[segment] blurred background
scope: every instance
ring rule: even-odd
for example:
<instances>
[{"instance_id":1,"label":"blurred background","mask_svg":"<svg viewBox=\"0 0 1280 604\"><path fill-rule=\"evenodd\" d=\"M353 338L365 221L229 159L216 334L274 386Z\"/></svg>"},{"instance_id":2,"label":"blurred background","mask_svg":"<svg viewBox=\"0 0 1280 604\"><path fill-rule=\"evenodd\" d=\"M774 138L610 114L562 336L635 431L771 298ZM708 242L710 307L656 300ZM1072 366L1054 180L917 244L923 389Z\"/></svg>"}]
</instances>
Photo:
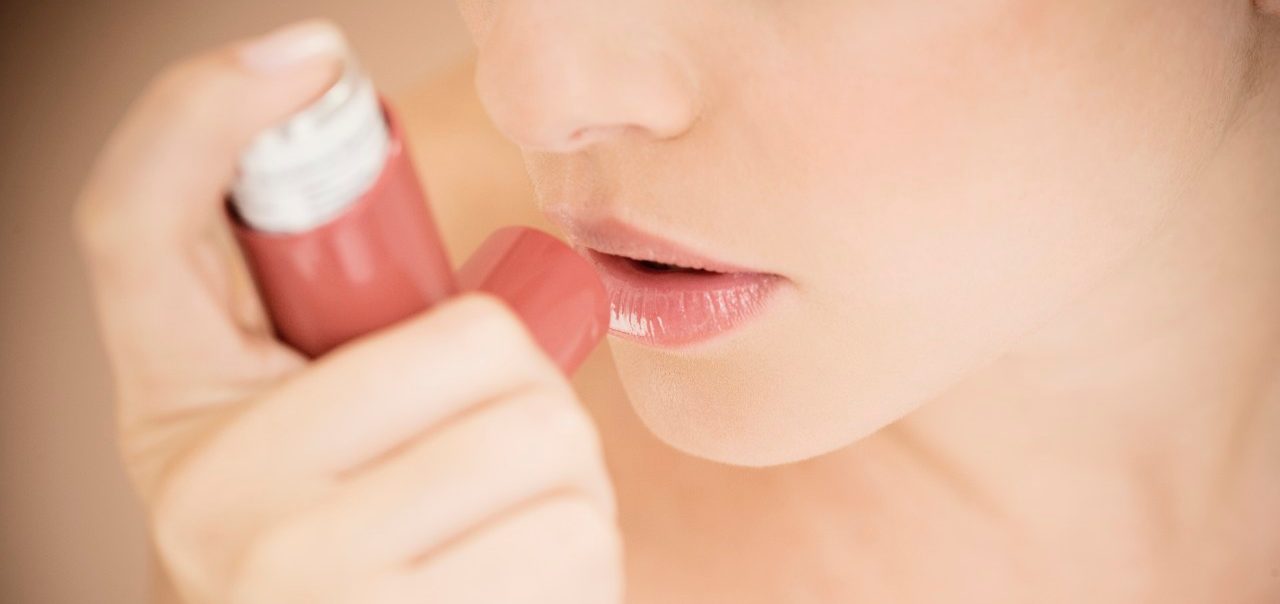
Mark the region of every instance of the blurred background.
<instances>
[{"instance_id":1,"label":"blurred background","mask_svg":"<svg viewBox=\"0 0 1280 604\"><path fill-rule=\"evenodd\" d=\"M472 49L451 0L167 0L94 0L75 2L0 2L0 169L0 521L0 604L137 603L148 601L147 551L142 517L115 457L110 384L88 301L89 290L69 233L69 211L92 158L128 104L157 70L177 57L236 38L252 35L303 17L327 16L341 23L380 87L393 95L464 59Z\"/></svg>"}]
</instances>

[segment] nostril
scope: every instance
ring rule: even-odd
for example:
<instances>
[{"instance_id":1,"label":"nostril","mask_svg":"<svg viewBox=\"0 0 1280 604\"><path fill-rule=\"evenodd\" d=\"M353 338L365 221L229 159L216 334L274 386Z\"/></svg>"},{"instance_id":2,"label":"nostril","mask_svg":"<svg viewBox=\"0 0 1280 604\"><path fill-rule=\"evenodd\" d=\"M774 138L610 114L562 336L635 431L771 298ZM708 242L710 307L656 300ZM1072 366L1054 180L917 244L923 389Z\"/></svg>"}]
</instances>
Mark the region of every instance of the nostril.
<instances>
[{"instance_id":1,"label":"nostril","mask_svg":"<svg viewBox=\"0 0 1280 604\"><path fill-rule=\"evenodd\" d=\"M571 133L565 140L568 146L573 149L579 149L585 146L598 142L608 140L617 136L627 130L629 126L623 125L608 125L606 126L590 126L579 128Z\"/></svg>"}]
</instances>

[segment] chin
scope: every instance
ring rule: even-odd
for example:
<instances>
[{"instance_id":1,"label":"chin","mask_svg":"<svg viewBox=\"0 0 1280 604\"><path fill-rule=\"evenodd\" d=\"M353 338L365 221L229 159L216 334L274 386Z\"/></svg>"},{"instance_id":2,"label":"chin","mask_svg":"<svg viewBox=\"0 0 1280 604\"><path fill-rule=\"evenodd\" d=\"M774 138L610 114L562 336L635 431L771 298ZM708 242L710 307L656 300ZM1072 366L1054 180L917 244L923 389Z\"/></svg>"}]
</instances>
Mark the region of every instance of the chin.
<instances>
[{"instance_id":1,"label":"chin","mask_svg":"<svg viewBox=\"0 0 1280 604\"><path fill-rule=\"evenodd\" d=\"M904 392L888 392L902 383L874 382L865 365L860 372L852 354L830 346L794 348L799 342L822 341L798 337L780 321L737 335L732 340L693 352L666 350L619 338L611 338L610 344L621 381L639 418L654 435L677 450L715 462L748 467L768 467L808 460L849 446L899 418L913 405L901 398Z\"/></svg>"}]
</instances>

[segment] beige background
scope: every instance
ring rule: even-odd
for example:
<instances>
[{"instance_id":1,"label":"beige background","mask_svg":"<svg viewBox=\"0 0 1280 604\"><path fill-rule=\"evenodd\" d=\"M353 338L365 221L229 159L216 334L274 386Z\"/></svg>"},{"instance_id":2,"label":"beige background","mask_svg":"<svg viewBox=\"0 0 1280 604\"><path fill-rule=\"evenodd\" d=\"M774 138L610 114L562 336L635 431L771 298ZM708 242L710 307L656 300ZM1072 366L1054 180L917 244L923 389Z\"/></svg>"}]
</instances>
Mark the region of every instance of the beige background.
<instances>
[{"instance_id":1,"label":"beige background","mask_svg":"<svg viewBox=\"0 0 1280 604\"><path fill-rule=\"evenodd\" d=\"M97 0L76 2L0 2L0 159L0 417L0 603L144 603L147 585L143 522L115 460L109 383L89 307L87 284L71 243L67 216L93 155L131 99L158 68L175 57L233 38L250 35L304 16L325 15L341 23L382 88L393 93L465 57L471 48L450 0L151 0Z\"/></svg>"}]
</instances>

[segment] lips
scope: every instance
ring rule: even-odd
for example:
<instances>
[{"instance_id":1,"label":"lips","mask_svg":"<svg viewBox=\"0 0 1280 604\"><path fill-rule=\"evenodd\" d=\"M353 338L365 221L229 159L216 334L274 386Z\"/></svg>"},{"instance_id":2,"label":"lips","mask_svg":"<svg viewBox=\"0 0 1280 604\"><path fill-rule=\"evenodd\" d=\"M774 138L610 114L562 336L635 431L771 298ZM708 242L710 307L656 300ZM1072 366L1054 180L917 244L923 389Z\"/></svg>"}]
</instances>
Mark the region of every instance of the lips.
<instances>
[{"instance_id":1,"label":"lips","mask_svg":"<svg viewBox=\"0 0 1280 604\"><path fill-rule=\"evenodd\" d=\"M590 221L562 220L570 241L595 264L609 294L611 306L610 331L615 336L656 347L676 348L710 340L727 334L745 325L764 311L771 294L784 280L781 276L722 261L693 251L672 241L641 231L614 218Z\"/></svg>"}]
</instances>

